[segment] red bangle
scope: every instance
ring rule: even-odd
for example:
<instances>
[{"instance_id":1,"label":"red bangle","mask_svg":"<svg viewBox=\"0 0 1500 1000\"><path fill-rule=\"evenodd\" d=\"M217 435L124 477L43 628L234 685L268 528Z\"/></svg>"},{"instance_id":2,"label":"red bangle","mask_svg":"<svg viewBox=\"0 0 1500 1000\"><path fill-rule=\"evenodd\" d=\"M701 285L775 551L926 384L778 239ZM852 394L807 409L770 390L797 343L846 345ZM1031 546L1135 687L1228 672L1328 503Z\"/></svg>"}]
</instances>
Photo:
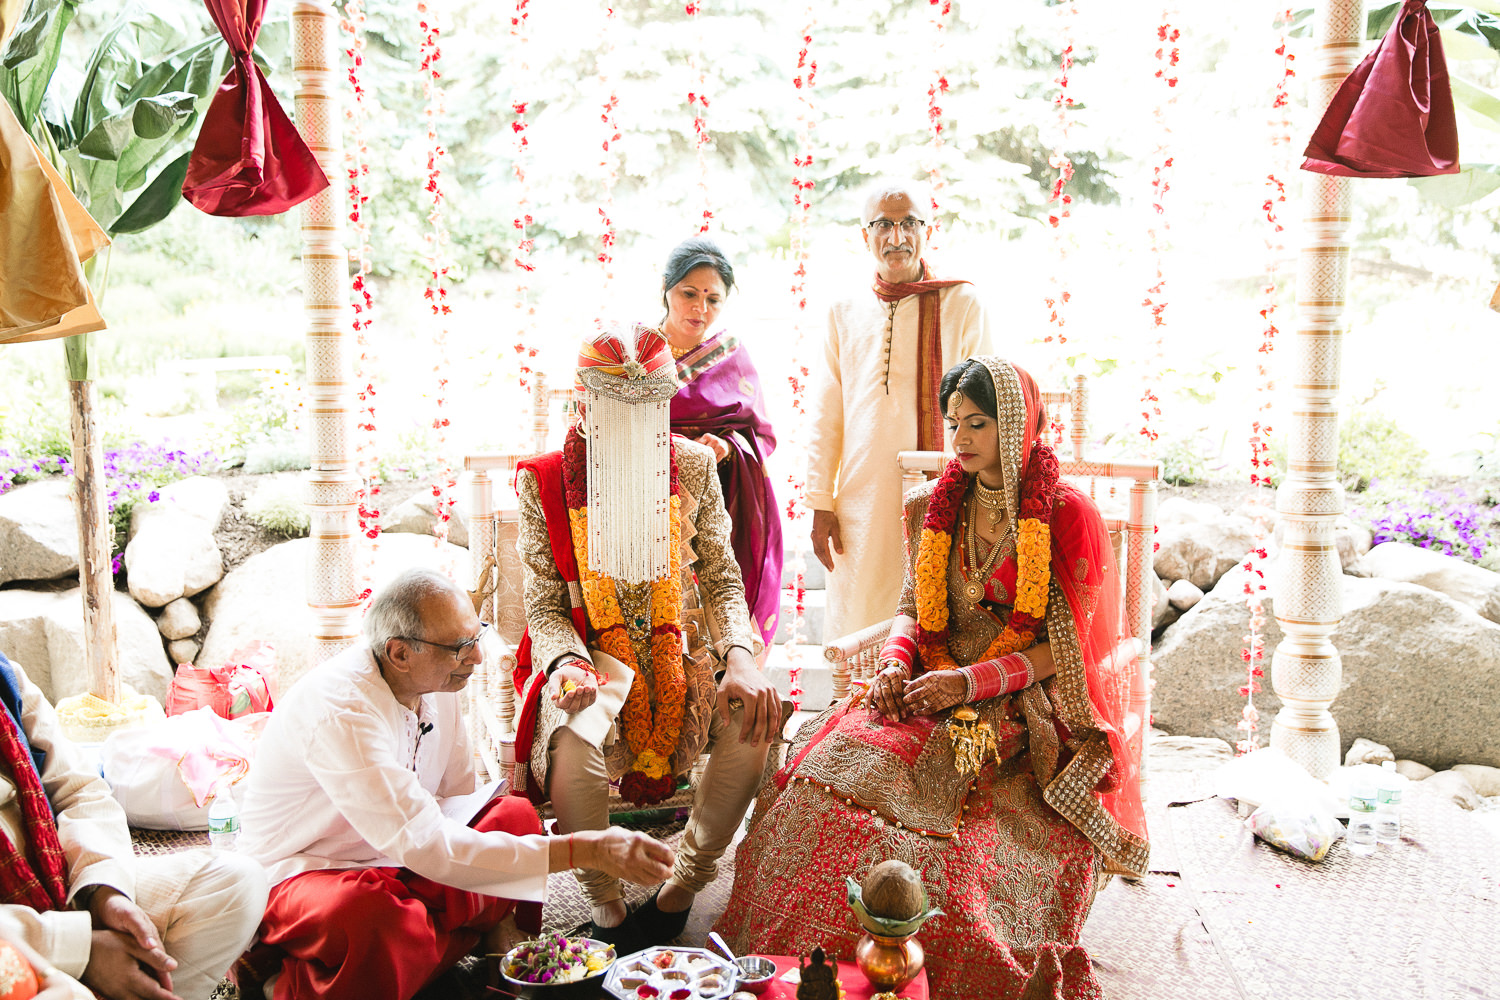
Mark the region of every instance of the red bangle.
<instances>
[{"instance_id":1,"label":"red bangle","mask_svg":"<svg viewBox=\"0 0 1500 1000\"><path fill-rule=\"evenodd\" d=\"M916 657L917 647L914 638L905 634L893 634L886 641L882 647L878 659L882 661L891 660L901 663L910 671Z\"/></svg>"}]
</instances>

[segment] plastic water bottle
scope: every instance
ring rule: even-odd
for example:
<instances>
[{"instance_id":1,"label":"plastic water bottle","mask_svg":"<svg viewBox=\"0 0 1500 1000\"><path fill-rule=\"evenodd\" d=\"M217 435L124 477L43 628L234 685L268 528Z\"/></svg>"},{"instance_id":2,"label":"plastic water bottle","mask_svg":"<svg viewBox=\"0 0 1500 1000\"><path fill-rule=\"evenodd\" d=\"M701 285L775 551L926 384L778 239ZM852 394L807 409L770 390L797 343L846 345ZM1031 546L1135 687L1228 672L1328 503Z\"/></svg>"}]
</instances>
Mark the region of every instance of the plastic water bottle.
<instances>
[{"instance_id":1,"label":"plastic water bottle","mask_svg":"<svg viewBox=\"0 0 1500 1000\"><path fill-rule=\"evenodd\" d=\"M216 787L215 794L207 815L210 842L213 847L225 850L234 850L240 828L240 820L238 807L230 791L230 782L224 780Z\"/></svg>"},{"instance_id":2,"label":"plastic water bottle","mask_svg":"<svg viewBox=\"0 0 1500 1000\"><path fill-rule=\"evenodd\" d=\"M1375 786L1369 779L1359 778L1352 787L1349 802L1350 814L1346 837L1349 851L1357 856L1368 856L1376 850L1377 844L1376 821L1377 791Z\"/></svg>"},{"instance_id":3,"label":"plastic water bottle","mask_svg":"<svg viewBox=\"0 0 1500 1000\"><path fill-rule=\"evenodd\" d=\"M1400 816L1403 779L1395 769L1395 764L1391 761L1384 761L1382 765L1382 775L1377 787L1377 801L1375 825L1379 843L1389 845L1399 844L1401 837L1401 821Z\"/></svg>"}]
</instances>

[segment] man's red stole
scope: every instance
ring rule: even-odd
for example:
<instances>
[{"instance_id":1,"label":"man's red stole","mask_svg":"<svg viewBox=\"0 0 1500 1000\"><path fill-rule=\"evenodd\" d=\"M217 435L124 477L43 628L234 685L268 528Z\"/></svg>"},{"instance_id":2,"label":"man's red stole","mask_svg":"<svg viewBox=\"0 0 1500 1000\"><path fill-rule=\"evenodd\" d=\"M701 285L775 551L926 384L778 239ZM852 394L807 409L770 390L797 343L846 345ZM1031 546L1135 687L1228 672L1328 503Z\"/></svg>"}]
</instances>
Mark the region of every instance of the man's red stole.
<instances>
[{"instance_id":1,"label":"man's red stole","mask_svg":"<svg viewBox=\"0 0 1500 1000\"><path fill-rule=\"evenodd\" d=\"M0 762L15 784L22 814L25 843L18 847L0 830L0 903L26 905L39 912L61 909L66 899L65 875L68 864L60 842L53 812L29 751L20 737L19 722L13 719L8 709L0 708Z\"/></svg>"},{"instance_id":2,"label":"man's red stole","mask_svg":"<svg viewBox=\"0 0 1500 1000\"><path fill-rule=\"evenodd\" d=\"M965 279L936 280L924 259L921 266L922 280L898 283L886 282L877 272L873 291L882 302L893 303L911 295L919 295L918 360L917 381L918 451L942 451L944 447L943 414L939 408L938 395L943 369L940 323L940 290L954 285L970 283Z\"/></svg>"},{"instance_id":3,"label":"man's red stole","mask_svg":"<svg viewBox=\"0 0 1500 1000\"><path fill-rule=\"evenodd\" d=\"M560 575L569 586L571 615L577 634L587 642L590 632L579 586L580 574L573 549L569 516L564 492L562 451L555 451L517 463L517 474L526 470L535 478L546 524L553 558ZM521 693L521 704L517 715L515 753L517 774L516 793L523 793L539 805L546 801L545 790L537 786L529 772L530 757L538 718L540 698L547 682L546 665L532 663L532 646L528 628L519 645L514 680L516 690Z\"/></svg>"}]
</instances>

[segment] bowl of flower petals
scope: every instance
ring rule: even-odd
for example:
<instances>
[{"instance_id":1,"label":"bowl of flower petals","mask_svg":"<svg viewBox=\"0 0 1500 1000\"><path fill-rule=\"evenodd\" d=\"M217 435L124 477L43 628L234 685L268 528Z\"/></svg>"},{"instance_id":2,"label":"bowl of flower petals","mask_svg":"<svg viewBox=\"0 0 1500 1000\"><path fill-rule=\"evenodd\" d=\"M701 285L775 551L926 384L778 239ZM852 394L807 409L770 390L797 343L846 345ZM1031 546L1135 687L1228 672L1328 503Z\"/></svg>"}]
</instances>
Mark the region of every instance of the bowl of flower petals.
<instances>
[{"instance_id":1,"label":"bowl of flower petals","mask_svg":"<svg viewBox=\"0 0 1500 1000\"><path fill-rule=\"evenodd\" d=\"M582 1000L602 996L603 979L616 961L614 946L589 938L570 938L560 934L552 934L522 943L500 958L500 968L505 984L503 991L520 997L550 1000Z\"/></svg>"}]
</instances>

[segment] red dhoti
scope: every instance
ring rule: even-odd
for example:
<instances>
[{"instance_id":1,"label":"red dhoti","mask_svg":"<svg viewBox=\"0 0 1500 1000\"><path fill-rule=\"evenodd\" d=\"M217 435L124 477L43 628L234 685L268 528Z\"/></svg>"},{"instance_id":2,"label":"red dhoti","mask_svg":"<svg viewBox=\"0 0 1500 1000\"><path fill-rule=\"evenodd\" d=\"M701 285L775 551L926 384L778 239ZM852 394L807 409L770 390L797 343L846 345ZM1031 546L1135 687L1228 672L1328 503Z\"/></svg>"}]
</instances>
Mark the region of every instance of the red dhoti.
<instances>
[{"instance_id":1,"label":"red dhoti","mask_svg":"<svg viewBox=\"0 0 1500 1000\"><path fill-rule=\"evenodd\" d=\"M257 947L276 949L283 956L275 1000L323 998L330 1000L408 1000L472 949L485 934L515 909L518 927L529 932L540 932L541 905L460 890L432 881L405 868L377 867L309 872L286 880L272 888ZM476 829L522 835L542 833L541 822L531 804L521 797L504 796L489 805L470 825Z\"/></svg>"}]
</instances>

